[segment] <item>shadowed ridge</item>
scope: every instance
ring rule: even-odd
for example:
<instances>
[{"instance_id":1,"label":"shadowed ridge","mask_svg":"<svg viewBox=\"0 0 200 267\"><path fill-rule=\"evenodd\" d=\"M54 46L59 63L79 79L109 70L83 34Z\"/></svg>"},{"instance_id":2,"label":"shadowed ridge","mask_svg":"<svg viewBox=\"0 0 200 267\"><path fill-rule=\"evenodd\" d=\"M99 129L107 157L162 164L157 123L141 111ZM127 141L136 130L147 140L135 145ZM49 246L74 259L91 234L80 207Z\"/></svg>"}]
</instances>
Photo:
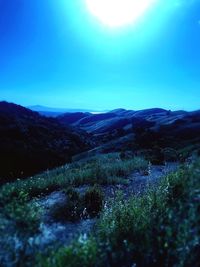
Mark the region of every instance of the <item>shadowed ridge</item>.
<instances>
[{"instance_id":1,"label":"shadowed ridge","mask_svg":"<svg viewBox=\"0 0 200 267\"><path fill-rule=\"evenodd\" d=\"M47 118L39 114L21 106L5 102L0 102L0 159L1 163L0 174L0 183L22 177L26 177L34 174L38 172L58 166L70 161L72 156L76 154L91 148L91 141L87 133L82 130L77 130L69 126L62 125L59 121L53 118Z\"/></svg>"}]
</instances>

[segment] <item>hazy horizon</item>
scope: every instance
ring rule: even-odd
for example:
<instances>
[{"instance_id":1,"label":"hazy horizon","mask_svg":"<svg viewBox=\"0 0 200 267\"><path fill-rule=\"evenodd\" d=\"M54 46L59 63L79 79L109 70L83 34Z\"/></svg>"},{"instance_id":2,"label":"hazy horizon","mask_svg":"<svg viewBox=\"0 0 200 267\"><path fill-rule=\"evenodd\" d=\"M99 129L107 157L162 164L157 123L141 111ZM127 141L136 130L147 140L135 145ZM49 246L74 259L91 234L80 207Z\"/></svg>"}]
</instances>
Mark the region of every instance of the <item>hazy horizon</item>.
<instances>
[{"instance_id":1,"label":"hazy horizon","mask_svg":"<svg viewBox=\"0 0 200 267\"><path fill-rule=\"evenodd\" d=\"M75 107L61 106L62 107L56 106L48 106L40 104L23 105L23 104L11 101L8 101L4 99L0 100L0 101L18 105L31 109L35 111L40 110L38 111L60 112L68 110L74 112L81 111L85 112L89 112L96 113L94 112L100 113L104 113L109 112L113 110L122 109L136 111L152 109L161 109L173 111L182 111L191 112L200 110L200 109L172 109L165 107L161 107L157 106L147 107L139 109L133 108L135 107L129 108L128 108L121 106L115 107L111 109L99 109L87 108L83 108L79 106Z\"/></svg>"},{"instance_id":2,"label":"hazy horizon","mask_svg":"<svg viewBox=\"0 0 200 267\"><path fill-rule=\"evenodd\" d=\"M87 6L88 1L84 0L68 1L63 0L51 1L0 0L0 99L26 106L39 105L62 108L102 110L121 108L138 110L157 107L174 110L199 110L200 88L200 0L152 0L148 10L141 12L134 10L134 20L121 27L111 27L122 23L124 18L115 16L115 7L109 6L109 11L102 8L101 13L95 14L96 10L90 10ZM105 17L108 13L114 16L117 21L109 21L109 16ZM130 15L125 2L123 9Z\"/></svg>"}]
</instances>

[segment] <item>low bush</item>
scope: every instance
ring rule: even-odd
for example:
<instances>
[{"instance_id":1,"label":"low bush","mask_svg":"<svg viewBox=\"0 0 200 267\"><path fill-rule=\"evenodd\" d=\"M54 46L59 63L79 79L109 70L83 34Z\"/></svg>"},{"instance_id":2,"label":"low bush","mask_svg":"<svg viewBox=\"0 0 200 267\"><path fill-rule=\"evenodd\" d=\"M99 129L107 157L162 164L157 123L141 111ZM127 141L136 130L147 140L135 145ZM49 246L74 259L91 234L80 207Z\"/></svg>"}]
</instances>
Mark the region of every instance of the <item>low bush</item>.
<instances>
[{"instance_id":1,"label":"low bush","mask_svg":"<svg viewBox=\"0 0 200 267\"><path fill-rule=\"evenodd\" d=\"M96 216L101 210L103 206L104 196L102 191L100 187L96 185L95 185L87 191L83 197L83 199L84 205L87 210L88 214L92 217Z\"/></svg>"}]
</instances>

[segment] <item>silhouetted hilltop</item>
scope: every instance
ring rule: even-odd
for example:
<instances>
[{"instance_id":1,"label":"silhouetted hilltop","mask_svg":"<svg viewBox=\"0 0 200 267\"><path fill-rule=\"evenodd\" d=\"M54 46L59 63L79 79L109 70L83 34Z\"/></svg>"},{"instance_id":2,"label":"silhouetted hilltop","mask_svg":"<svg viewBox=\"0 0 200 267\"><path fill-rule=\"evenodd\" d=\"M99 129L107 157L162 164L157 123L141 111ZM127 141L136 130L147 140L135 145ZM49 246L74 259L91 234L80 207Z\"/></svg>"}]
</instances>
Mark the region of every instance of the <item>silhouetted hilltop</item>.
<instances>
[{"instance_id":1,"label":"silhouetted hilltop","mask_svg":"<svg viewBox=\"0 0 200 267\"><path fill-rule=\"evenodd\" d=\"M21 106L5 102L0 102L0 159L1 163L0 174L0 182L11 180L17 177L24 177L65 163L70 161L72 156L90 148L91 146L91 142L87 134L81 130L77 130L73 128L62 125L56 119L43 117L39 114Z\"/></svg>"}]
</instances>

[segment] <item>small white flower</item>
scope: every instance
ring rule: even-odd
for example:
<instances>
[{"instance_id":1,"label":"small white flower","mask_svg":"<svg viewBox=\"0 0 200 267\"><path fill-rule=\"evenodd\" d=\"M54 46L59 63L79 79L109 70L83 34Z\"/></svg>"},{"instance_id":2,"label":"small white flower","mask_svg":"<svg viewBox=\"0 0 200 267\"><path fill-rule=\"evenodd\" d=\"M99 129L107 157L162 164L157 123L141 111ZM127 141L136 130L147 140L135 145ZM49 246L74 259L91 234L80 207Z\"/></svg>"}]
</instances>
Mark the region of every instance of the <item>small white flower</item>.
<instances>
[{"instance_id":1,"label":"small white flower","mask_svg":"<svg viewBox=\"0 0 200 267\"><path fill-rule=\"evenodd\" d=\"M87 242L87 234L85 233L83 234L81 234L78 240L78 242L82 244L86 244Z\"/></svg>"}]
</instances>

